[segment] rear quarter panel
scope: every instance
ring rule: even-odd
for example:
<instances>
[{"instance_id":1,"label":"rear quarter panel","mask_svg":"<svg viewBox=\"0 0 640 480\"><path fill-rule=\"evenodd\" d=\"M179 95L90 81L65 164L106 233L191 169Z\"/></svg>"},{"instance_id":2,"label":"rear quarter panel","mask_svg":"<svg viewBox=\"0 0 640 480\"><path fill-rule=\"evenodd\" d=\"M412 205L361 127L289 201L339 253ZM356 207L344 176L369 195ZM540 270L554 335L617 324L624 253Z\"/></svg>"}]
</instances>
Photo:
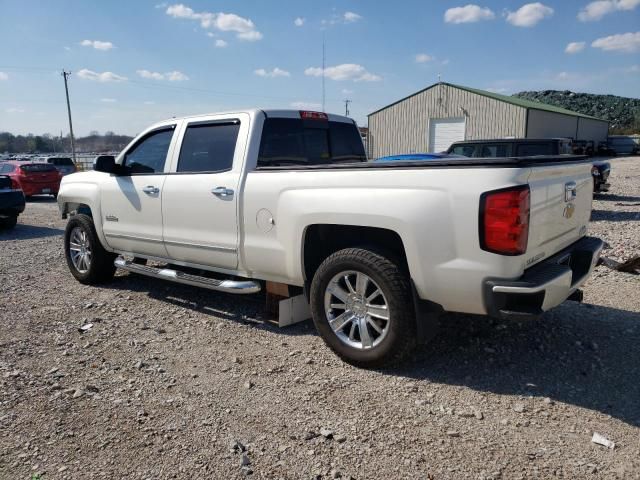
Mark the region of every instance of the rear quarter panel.
<instances>
[{"instance_id":1,"label":"rear quarter panel","mask_svg":"<svg viewBox=\"0 0 640 480\"><path fill-rule=\"evenodd\" d=\"M524 257L505 257L482 251L479 247L478 220L480 194L486 191L527 183L530 172L529 168L436 168L406 169L373 169L294 171L250 171L246 178L243 203L241 254L244 268L255 277L296 285L303 285L302 246L306 227L316 224L331 224L365 226L389 229L399 234L403 242L412 278L421 297L442 304L444 309L483 314L482 283L487 276L517 277L523 272ZM267 225L266 218L273 218L274 225Z\"/></svg>"}]
</instances>

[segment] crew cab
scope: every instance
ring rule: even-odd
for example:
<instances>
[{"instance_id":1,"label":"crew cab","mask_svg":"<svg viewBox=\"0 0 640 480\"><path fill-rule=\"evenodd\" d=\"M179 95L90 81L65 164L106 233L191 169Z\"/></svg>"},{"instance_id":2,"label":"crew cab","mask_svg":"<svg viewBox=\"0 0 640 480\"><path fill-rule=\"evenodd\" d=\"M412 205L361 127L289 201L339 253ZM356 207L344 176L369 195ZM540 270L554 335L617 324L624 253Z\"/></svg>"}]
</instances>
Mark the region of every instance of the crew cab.
<instances>
[{"instance_id":1,"label":"crew cab","mask_svg":"<svg viewBox=\"0 0 640 480\"><path fill-rule=\"evenodd\" d=\"M434 336L440 312L451 311L511 318L534 317L576 295L596 264L603 244L599 239L586 236L592 201L590 164L577 157L550 156L531 158L446 158L424 161L368 162L356 124L346 117L318 112L282 110L251 110L171 119L151 126L135 138L116 158L104 156L96 160L95 170L64 176L58 198L61 215L68 218L63 247L70 271L81 283L94 284L112 280L116 268L171 281L237 294L255 294L263 288L265 281L284 284L306 296L315 326L327 345L348 362L365 367L387 366L408 354L413 346Z\"/></svg>"}]
</instances>

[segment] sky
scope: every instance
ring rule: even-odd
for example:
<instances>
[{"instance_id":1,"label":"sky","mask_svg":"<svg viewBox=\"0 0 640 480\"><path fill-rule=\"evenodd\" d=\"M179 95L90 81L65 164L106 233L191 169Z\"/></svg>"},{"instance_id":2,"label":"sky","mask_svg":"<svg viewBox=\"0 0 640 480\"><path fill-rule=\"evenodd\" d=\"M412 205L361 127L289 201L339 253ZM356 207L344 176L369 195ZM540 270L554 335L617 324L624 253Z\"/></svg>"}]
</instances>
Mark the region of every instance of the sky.
<instances>
[{"instance_id":1,"label":"sky","mask_svg":"<svg viewBox=\"0 0 640 480\"><path fill-rule=\"evenodd\" d=\"M67 134L68 128L62 69L70 70L69 89L76 137L94 131L133 135L155 122L169 117L250 108L322 109L322 85L324 76L326 112L345 113L345 99L350 99L350 115L365 126L368 113L439 81L444 81L505 94L526 90L556 89L640 97L640 0L546 0L535 2L488 0L473 4L467 1L421 0L372 1L358 0L186 0L182 3L172 1L0 0L0 130L20 134ZM323 38L326 61L323 71Z\"/></svg>"}]
</instances>

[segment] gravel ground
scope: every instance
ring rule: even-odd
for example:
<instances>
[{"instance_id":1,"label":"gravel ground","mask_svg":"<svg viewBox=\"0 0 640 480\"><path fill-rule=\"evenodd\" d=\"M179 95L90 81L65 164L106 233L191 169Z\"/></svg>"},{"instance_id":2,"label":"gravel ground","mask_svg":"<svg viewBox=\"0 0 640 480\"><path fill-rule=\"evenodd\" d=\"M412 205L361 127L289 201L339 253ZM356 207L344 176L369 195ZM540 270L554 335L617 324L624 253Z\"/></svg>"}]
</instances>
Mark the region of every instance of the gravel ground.
<instances>
[{"instance_id":1,"label":"gravel ground","mask_svg":"<svg viewBox=\"0 0 640 480\"><path fill-rule=\"evenodd\" d=\"M262 297L238 298L120 273L112 283L97 289L80 285L68 272L61 249L64 224L51 200L30 201L15 231L0 234L0 475L1 479L166 478L351 478L485 478L640 478L640 277L600 266L585 288L585 303L566 302L536 322L510 323L463 315L445 315L441 334L401 369L365 372L343 363L327 350L309 322L280 330L265 320ZM596 196L591 232L607 240L606 256L622 261L640 252L640 157L613 160L612 192ZM616 443L613 450L591 442L595 431ZM83 333L78 327L94 325Z\"/></svg>"}]
</instances>

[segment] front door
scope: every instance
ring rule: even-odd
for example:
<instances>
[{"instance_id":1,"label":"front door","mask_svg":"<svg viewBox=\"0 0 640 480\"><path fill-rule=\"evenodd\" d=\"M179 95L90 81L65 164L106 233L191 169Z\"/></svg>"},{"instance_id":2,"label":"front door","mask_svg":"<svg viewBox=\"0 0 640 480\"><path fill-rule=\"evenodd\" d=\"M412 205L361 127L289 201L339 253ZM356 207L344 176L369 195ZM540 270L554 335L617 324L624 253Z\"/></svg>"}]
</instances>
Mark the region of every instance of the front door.
<instances>
[{"instance_id":1,"label":"front door","mask_svg":"<svg viewBox=\"0 0 640 480\"><path fill-rule=\"evenodd\" d=\"M248 130L248 121L243 124L239 118L212 117L208 120L192 121L184 125L181 146L174 173L167 176L162 193L163 236L166 249L170 258L183 262L231 270L238 266L238 200L245 141L238 138L246 138Z\"/></svg>"},{"instance_id":2,"label":"front door","mask_svg":"<svg viewBox=\"0 0 640 480\"><path fill-rule=\"evenodd\" d=\"M101 186L101 197L103 230L107 242L111 248L121 252L151 256L166 257L167 253L163 243L162 232L162 193L166 180L165 169L175 131L175 125L153 130L139 139L124 155L118 175L112 175Z\"/></svg>"}]
</instances>

